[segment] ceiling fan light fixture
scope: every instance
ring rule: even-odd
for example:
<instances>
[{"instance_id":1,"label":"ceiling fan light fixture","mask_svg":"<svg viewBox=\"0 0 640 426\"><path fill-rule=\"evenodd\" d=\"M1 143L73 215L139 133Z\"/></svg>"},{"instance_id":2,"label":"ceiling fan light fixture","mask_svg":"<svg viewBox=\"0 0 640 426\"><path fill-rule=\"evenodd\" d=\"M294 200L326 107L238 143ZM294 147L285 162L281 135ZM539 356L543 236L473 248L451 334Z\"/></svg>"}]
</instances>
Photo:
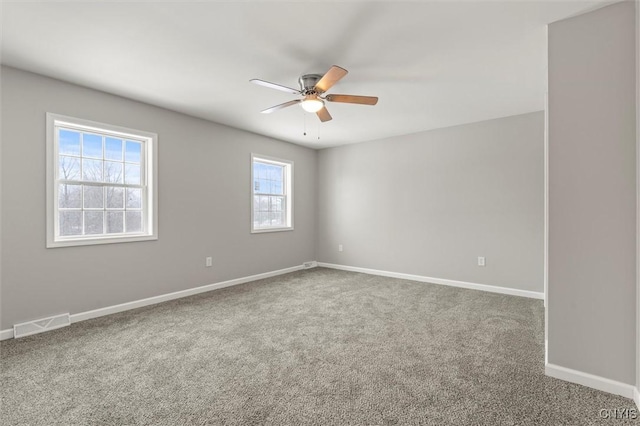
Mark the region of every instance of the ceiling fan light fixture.
<instances>
[{"instance_id":1,"label":"ceiling fan light fixture","mask_svg":"<svg viewBox=\"0 0 640 426\"><path fill-rule=\"evenodd\" d=\"M334 64L324 75L316 74L306 74L301 76L298 80L300 90L278 84L258 79L251 79L250 82L266 87L302 96L302 98L295 99L290 101L279 104L261 111L261 113L267 114L299 103L305 112L315 113L321 122L326 122L333 119L325 106L325 101L332 102L352 104L371 105L376 105L378 101L378 97L337 94L330 94L325 96L326 92L348 73L348 71Z\"/></svg>"},{"instance_id":2,"label":"ceiling fan light fixture","mask_svg":"<svg viewBox=\"0 0 640 426\"><path fill-rule=\"evenodd\" d=\"M302 108L306 111L312 113L316 113L324 107L324 102L316 97L312 95L307 95L301 103Z\"/></svg>"}]
</instances>

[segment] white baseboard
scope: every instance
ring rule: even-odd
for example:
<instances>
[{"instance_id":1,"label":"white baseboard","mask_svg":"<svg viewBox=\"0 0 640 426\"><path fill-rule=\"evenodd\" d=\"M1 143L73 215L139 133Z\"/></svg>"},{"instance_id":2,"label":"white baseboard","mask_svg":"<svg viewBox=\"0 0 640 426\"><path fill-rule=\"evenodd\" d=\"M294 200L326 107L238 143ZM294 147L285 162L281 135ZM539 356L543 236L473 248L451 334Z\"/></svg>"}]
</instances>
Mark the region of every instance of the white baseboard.
<instances>
[{"instance_id":1,"label":"white baseboard","mask_svg":"<svg viewBox=\"0 0 640 426\"><path fill-rule=\"evenodd\" d=\"M634 390L634 398L633 398L638 409L640 409L640 391L637 386Z\"/></svg>"},{"instance_id":2,"label":"white baseboard","mask_svg":"<svg viewBox=\"0 0 640 426\"><path fill-rule=\"evenodd\" d=\"M71 324L78 322L108 315L147 306L164 302L218 289L276 276L304 269L303 265L287 268L254 275L230 280L165 294L93 310L70 315ZM10 339L14 337L14 329L0 330L0 340Z\"/></svg>"},{"instance_id":3,"label":"white baseboard","mask_svg":"<svg viewBox=\"0 0 640 426\"><path fill-rule=\"evenodd\" d=\"M637 390L635 386L594 375L548 363L545 366L545 374L554 378L578 384L602 391L618 395L632 399L638 395ZM639 401L636 398L636 403Z\"/></svg>"},{"instance_id":4,"label":"white baseboard","mask_svg":"<svg viewBox=\"0 0 640 426\"><path fill-rule=\"evenodd\" d=\"M401 273L377 270L373 269L318 262L318 266L323 267L348 271L364 273L374 275L396 278L429 283L456 287L490 292L517 296L544 300L544 293L488 285L430 277Z\"/></svg>"},{"instance_id":5,"label":"white baseboard","mask_svg":"<svg viewBox=\"0 0 640 426\"><path fill-rule=\"evenodd\" d=\"M14 331L12 327L11 329L1 330L0 331L0 341L10 339L14 337Z\"/></svg>"},{"instance_id":6,"label":"white baseboard","mask_svg":"<svg viewBox=\"0 0 640 426\"><path fill-rule=\"evenodd\" d=\"M139 300L94 310L71 315L71 322L73 323L103 316L154 304L181 298L201 293L245 283L301 270L303 265L283 269L254 275L202 286Z\"/></svg>"}]
</instances>

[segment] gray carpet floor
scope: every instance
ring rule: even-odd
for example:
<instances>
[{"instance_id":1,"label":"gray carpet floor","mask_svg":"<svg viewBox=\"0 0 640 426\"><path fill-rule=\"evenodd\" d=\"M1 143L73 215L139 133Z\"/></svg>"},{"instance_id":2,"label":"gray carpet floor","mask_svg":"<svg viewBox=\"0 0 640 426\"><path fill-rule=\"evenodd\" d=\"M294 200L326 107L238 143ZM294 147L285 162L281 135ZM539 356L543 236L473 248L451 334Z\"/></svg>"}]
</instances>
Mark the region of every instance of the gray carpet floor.
<instances>
[{"instance_id":1,"label":"gray carpet floor","mask_svg":"<svg viewBox=\"0 0 640 426\"><path fill-rule=\"evenodd\" d=\"M543 425L640 424L640 421L601 419L600 409L635 408L633 401L544 376L544 313L542 301L321 268L315 268L79 323L55 331L0 343L1 425L461 425Z\"/></svg>"}]
</instances>

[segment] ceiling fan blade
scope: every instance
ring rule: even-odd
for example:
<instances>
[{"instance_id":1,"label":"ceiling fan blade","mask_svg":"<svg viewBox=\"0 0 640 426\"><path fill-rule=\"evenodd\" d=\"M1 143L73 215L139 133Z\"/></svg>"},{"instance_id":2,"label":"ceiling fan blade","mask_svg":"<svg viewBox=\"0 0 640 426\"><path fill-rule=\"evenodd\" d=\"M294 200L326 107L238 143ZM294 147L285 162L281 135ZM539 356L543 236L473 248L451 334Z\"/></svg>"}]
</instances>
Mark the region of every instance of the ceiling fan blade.
<instances>
[{"instance_id":1,"label":"ceiling fan blade","mask_svg":"<svg viewBox=\"0 0 640 426\"><path fill-rule=\"evenodd\" d=\"M315 86L315 90L319 93L323 93L330 89L334 84L345 76L348 72L347 70L335 65L333 65L324 75L318 82Z\"/></svg>"},{"instance_id":2,"label":"ceiling fan blade","mask_svg":"<svg viewBox=\"0 0 640 426\"><path fill-rule=\"evenodd\" d=\"M330 121L332 118L327 109L325 108L327 107L323 107L323 108L316 112L317 115L322 122Z\"/></svg>"},{"instance_id":3,"label":"ceiling fan blade","mask_svg":"<svg viewBox=\"0 0 640 426\"><path fill-rule=\"evenodd\" d=\"M274 83L273 83L258 79L252 79L249 81L255 84L274 89L284 91L293 94L301 94L301 91L296 89Z\"/></svg>"},{"instance_id":4,"label":"ceiling fan blade","mask_svg":"<svg viewBox=\"0 0 640 426\"><path fill-rule=\"evenodd\" d=\"M349 95L335 94L331 94L326 96L325 100L332 102L351 103L355 104L372 105L376 105L378 101L378 97L364 96Z\"/></svg>"},{"instance_id":5,"label":"ceiling fan blade","mask_svg":"<svg viewBox=\"0 0 640 426\"><path fill-rule=\"evenodd\" d=\"M296 99L298 100L294 100L283 103L269 108L262 111L260 112L263 113L271 113L278 110L282 109L301 102L301 99Z\"/></svg>"}]
</instances>

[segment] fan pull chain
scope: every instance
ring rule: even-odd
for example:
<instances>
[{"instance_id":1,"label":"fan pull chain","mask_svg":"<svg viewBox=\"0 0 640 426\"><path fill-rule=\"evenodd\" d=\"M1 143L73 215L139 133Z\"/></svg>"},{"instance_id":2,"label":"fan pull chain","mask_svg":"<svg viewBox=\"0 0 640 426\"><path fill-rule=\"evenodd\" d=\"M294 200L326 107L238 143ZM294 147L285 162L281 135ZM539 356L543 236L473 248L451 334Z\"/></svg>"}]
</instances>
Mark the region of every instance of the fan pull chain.
<instances>
[{"instance_id":1,"label":"fan pull chain","mask_svg":"<svg viewBox=\"0 0 640 426\"><path fill-rule=\"evenodd\" d=\"M306 130L306 115L303 111L303 136L305 136L307 135Z\"/></svg>"},{"instance_id":2,"label":"fan pull chain","mask_svg":"<svg viewBox=\"0 0 640 426\"><path fill-rule=\"evenodd\" d=\"M317 126L318 126L317 129L317 140L320 140L320 121Z\"/></svg>"}]
</instances>

